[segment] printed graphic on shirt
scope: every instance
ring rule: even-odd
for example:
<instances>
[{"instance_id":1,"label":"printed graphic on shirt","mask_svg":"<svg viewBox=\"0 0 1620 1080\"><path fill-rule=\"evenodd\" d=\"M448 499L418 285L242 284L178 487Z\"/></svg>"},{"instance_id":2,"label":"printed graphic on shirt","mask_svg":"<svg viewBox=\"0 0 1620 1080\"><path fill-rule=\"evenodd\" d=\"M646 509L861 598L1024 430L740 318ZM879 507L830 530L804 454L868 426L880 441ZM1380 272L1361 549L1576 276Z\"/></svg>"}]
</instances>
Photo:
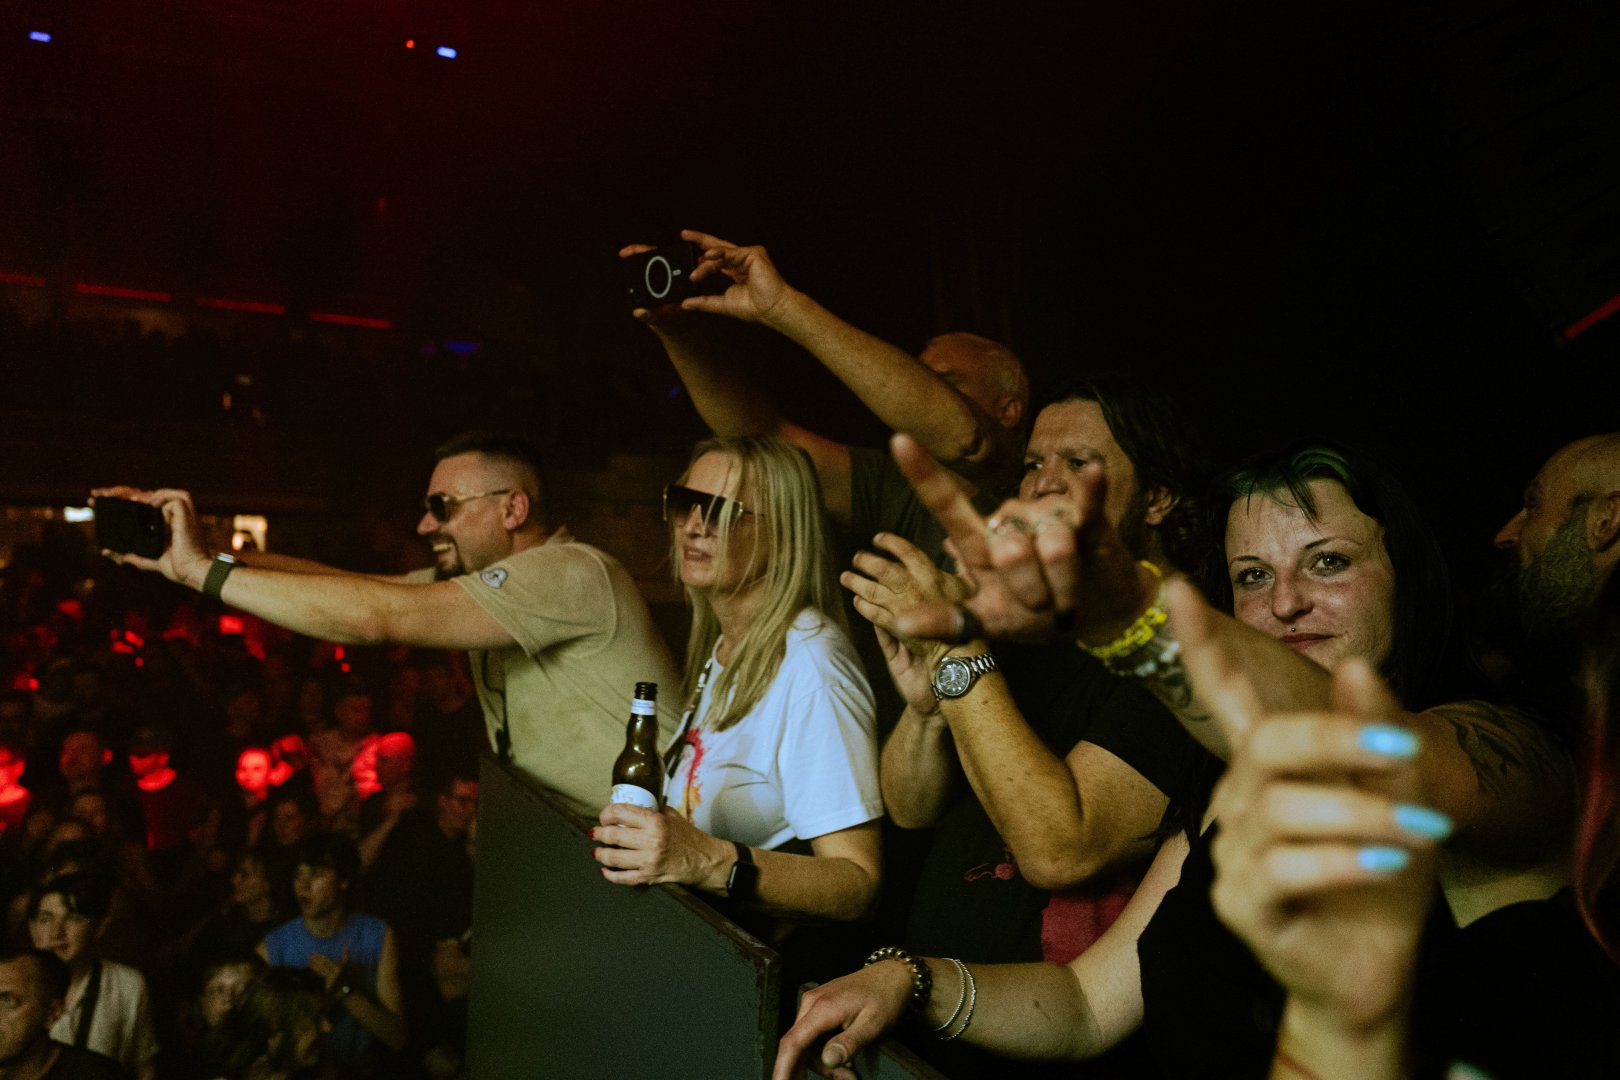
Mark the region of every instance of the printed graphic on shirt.
<instances>
[{"instance_id":1,"label":"printed graphic on shirt","mask_svg":"<svg viewBox=\"0 0 1620 1080\"><path fill-rule=\"evenodd\" d=\"M482 571L479 576L482 581L491 588L500 589L508 578L508 572L505 568L495 567Z\"/></svg>"},{"instance_id":2,"label":"printed graphic on shirt","mask_svg":"<svg viewBox=\"0 0 1620 1080\"><path fill-rule=\"evenodd\" d=\"M702 787L699 771L704 755L704 748L701 731L697 729L691 729L686 733L685 740L691 748L692 755L684 783L682 795L682 812L688 821L693 821L695 809L702 803Z\"/></svg>"},{"instance_id":3,"label":"printed graphic on shirt","mask_svg":"<svg viewBox=\"0 0 1620 1080\"><path fill-rule=\"evenodd\" d=\"M986 862L970 868L964 874L963 881L972 882L988 877L1005 881L1014 879L1016 872L1016 863L1010 848L1003 847L1004 860L998 863Z\"/></svg>"}]
</instances>

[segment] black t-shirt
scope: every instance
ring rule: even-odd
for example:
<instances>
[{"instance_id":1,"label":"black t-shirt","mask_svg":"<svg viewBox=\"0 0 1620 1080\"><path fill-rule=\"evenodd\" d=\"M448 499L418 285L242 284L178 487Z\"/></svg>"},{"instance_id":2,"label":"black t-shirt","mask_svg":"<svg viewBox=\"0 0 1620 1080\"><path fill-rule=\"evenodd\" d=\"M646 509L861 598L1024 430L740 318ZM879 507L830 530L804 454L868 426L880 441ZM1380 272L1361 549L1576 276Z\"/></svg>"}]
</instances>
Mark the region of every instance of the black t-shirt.
<instances>
[{"instance_id":1,"label":"black t-shirt","mask_svg":"<svg viewBox=\"0 0 1620 1080\"><path fill-rule=\"evenodd\" d=\"M907 946L928 955L949 955L968 961L994 963L1042 960L1041 922L1051 894L1026 882L989 816L970 788L966 788L936 826L907 924ZM1100 663L1065 642L1042 646L1001 645L993 650L1020 712L1049 750L1061 759L1083 740L1114 753L1162 791L1173 791L1183 770L1203 753L1162 705L1135 684L1109 674Z\"/></svg>"},{"instance_id":2,"label":"black t-shirt","mask_svg":"<svg viewBox=\"0 0 1620 1080\"><path fill-rule=\"evenodd\" d=\"M919 501L887 449L851 448L851 512L848 539L857 547L870 547L873 533L887 531L906 538L923 550L937 564L942 564L945 530ZM974 508L984 515L992 513L1004 500L1017 494L1018 472L1009 470L986 485L973 499Z\"/></svg>"},{"instance_id":3,"label":"black t-shirt","mask_svg":"<svg viewBox=\"0 0 1620 1080\"><path fill-rule=\"evenodd\" d=\"M116 1061L99 1053L59 1043L59 1055L55 1063L41 1076L40 1080L128 1080L128 1074Z\"/></svg>"}]
</instances>

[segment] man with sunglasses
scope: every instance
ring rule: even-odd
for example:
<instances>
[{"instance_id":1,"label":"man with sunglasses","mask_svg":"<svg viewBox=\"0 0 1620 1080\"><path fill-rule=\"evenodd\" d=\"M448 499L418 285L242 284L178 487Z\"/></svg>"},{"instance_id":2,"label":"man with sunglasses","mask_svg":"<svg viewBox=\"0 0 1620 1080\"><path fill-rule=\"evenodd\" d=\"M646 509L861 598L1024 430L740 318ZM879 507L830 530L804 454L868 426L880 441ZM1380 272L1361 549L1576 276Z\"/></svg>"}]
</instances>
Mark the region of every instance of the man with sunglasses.
<instances>
[{"instance_id":1,"label":"man with sunglasses","mask_svg":"<svg viewBox=\"0 0 1620 1080\"><path fill-rule=\"evenodd\" d=\"M436 566L394 577L359 574L292 557L262 553L212 556L204 546L189 493L173 490L100 489L93 494L135 499L163 508L171 537L168 549L157 559L112 554L116 561L163 573L167 578L298 633L343 644L393 644L467 650L493 748L583 814L593 817L608 800L612 762L623 745L626 705L637 681L653 681L673 690L680 682L668 650L628 572L609 555L546 523L538 455L523 439L474 432L441 445L417 530L432 546ZM673 693L660 701L660 725L665 742L674 731Z\"/></svg>"}]
</instances>

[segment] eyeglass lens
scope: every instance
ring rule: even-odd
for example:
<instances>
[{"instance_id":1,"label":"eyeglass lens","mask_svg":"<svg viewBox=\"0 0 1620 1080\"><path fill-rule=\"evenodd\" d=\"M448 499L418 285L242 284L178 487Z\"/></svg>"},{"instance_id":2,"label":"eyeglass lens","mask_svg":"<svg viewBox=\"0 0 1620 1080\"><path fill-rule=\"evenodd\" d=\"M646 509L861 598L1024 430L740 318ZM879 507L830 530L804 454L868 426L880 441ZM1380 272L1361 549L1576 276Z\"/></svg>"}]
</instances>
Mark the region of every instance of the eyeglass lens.
<instances>
[{"instance_id":1,"label":"eyeglass lens","mask_svg":"<svg viewBox=\"0 0 1620 1080\"><path fill-rule=\"evenodd\" d=\"M695 506L699 509L706 526L711 526L720 520L722 514L732 520L739 518L745 511L741 504L734 500L678 485L669 485L665 491L665 520L676 521L686 520Z\"/></svg>"}]
</instances>

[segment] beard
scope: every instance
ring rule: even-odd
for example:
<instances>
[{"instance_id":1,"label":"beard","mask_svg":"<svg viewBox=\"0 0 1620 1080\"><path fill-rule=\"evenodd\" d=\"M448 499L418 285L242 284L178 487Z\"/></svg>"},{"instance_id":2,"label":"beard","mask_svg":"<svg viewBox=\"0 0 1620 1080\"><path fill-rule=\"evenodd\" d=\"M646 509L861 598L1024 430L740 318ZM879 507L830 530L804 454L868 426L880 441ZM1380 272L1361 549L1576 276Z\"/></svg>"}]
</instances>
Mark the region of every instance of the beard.
<instances>
[{"instance_id":1,"label":"beard","mask_svg":"<svg viewBox=\"0 0 1620 1080\"><path fill-rule=\"evenodd\" d=\"M1518 595L1521 625L1527 640L1533 643L1573 644L1577 638L1581 619L1595 598L1597 590L1596 572L1584 539L1584 516L1577 505L1540 553L1518 573Z\"/></svg>"},{"instance_id":2,"label":"beard","mask_svg":"<svg viewBox=\"0 0 1620 1080\"><path fill-rule=\"evenodd\" d=\"M1527 565L1518 549L1505 551L1487 583L1472 631L1475 655L1497 684L1539 687L1538 696L1551 698L1565 689L1579 647L1583 617L1596 595L1596 573L1584 540L1582 515L1575 510Z\"/></svg>"}]
</instances>

